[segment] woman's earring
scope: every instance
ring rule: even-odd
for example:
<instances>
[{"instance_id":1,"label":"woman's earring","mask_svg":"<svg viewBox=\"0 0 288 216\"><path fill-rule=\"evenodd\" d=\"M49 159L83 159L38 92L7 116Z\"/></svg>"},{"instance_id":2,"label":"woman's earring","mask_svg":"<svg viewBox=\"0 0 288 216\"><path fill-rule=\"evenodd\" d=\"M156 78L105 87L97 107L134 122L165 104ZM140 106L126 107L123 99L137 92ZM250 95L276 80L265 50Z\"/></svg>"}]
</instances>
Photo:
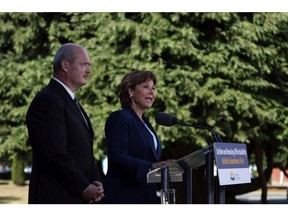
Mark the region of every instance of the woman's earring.
<instances>
[{"instance_id":1,"label":"woman's earring","mask_svg":"<svg viewBox=\"0 0 288 216\"><path fill-rule=\"evenodd\" d=\"M133 94L130 94L130 98L134 97L133 96Z\"/></svg>"}]
</instances>

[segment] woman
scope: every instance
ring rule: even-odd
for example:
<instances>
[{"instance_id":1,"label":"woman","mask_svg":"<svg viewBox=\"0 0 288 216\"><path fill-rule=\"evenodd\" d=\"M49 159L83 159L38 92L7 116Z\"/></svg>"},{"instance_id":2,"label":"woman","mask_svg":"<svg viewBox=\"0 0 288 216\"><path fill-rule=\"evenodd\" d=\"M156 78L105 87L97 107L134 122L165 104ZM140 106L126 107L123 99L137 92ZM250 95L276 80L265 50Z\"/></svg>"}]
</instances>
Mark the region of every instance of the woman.
<instances>
[{"instance_id":1,"label":"woman","mask_svg":"<svg viewBox=\"0 0 288 216\"><path fill-rule=\"evenodd\" d=\"M126 75L123 79L120 88L119 96L122 109L114 112L108 118L105 127L105 133L107 145L108 163L108 169L106 179L104 186L105 194L105 202L112 204L155 204L160 203L160 199L157 195L158 185L154 183L147 183L146 177L149 170L168 165L175 160L160 161L161 151L161 145L154 130L148 120L144 115L144 111L152 107L155 97L155 93L156 77L151 71L142 71L136 70Z\"/></svg>"}]
</instances>

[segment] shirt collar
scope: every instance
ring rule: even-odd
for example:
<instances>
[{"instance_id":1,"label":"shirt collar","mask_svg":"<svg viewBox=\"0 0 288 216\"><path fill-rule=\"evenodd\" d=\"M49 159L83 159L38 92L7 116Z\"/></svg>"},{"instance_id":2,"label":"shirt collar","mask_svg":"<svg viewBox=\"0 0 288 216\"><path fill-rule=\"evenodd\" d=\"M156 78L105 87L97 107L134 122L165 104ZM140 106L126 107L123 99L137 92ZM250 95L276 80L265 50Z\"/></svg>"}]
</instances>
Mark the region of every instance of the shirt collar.
<instances>
[{"instance_id":1,"label":"shirt collar","mask_svg":"<svg viewBox=\"0 0 288 216\"><path fill-rule=\"evenodd\" d=\"M73 92L63 83L61 81L54 77L52 77L52 78L62 85L66 90L69 94L74 101L75 96Z\"/></svg>"}]
</instances>

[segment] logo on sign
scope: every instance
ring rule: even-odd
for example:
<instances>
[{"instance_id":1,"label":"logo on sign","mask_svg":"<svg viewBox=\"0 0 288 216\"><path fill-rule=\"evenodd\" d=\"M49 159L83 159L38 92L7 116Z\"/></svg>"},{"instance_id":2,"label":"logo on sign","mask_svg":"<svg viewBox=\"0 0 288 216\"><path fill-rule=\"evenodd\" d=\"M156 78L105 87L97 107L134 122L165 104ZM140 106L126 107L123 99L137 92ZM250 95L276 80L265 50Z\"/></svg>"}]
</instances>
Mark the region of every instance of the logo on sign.
<instances>
[{"instance_id":1,"label":"logo on sign","mask_svg":"<svg viewBox=\"0 0 288 216\"><path fill-rule=\"evenodd\" d=\"M231 171L230 174L230 178L233 182L235 179L235 177L233 171Z\"/></svg>"}]
</instances>

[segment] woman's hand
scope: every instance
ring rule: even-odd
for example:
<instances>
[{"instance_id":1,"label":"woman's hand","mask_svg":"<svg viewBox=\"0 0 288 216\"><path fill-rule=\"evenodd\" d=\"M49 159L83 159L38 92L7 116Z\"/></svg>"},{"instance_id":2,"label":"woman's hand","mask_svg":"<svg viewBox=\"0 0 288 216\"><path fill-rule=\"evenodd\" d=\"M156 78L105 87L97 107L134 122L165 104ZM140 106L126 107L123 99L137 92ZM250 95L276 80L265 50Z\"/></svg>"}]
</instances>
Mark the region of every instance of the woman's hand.
<instances>
[{"instance_id":1,"label":"woman's hand","mask_svg":"<svg viewBox=\"0 0 288 216\"><path fill-rule=\"evenodd\" d=\"M161 161L154 163L153 163L151 168L152 170L157 168L162 167L168 166L174 162L176 161L173 159L168 159L170 160Z\"/></svg>"}]
</instances>

